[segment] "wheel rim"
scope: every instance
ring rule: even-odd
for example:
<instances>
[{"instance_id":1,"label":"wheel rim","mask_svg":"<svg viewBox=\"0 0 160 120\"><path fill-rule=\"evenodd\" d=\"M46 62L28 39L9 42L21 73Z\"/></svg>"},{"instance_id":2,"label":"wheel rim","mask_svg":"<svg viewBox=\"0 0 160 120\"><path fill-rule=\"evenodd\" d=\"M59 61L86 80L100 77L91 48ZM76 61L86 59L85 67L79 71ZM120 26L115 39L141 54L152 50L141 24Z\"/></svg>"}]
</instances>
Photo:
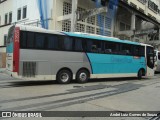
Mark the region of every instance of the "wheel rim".
<instances>
[{"instance_id":1,"label":"wheel rim","mask_svg":"<svg viewBox=\"0 0 160 120\"><path fill-rule=\"evenodd\" d=\"M69 79L69 75L66 73L62 73L60 76L61 81L63 82L67 82Z\"/></svg>"},{"instance_id":2,"label":"wheel rim","mask_svg":"<svg viewBox=\"0 0 160 120\"><path fill-rule=\"evenodd\" d=\"M79 77L79 78L81 81L85 81L87 78L87 74L85 73L81 73Z\"/></svg>"}]
</instances>

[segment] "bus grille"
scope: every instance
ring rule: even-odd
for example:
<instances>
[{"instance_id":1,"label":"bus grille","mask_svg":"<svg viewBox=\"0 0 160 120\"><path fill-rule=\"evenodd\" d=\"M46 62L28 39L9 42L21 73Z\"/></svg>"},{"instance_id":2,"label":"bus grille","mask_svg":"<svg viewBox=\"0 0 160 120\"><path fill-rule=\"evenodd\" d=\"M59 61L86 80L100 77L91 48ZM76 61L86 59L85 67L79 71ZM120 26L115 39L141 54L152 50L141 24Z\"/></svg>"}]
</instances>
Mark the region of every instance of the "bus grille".
<instances>
[{"instance_id":1,"label":"bus grille","mask_svg":"<svg viewBox=\"0 0 160 120\"><path fill-rule=\"evenodd\" d=\"M23 62L23 75L22 73L23 77L35 77L36 73L36 62Z\"/></svg>"}]
</instances>

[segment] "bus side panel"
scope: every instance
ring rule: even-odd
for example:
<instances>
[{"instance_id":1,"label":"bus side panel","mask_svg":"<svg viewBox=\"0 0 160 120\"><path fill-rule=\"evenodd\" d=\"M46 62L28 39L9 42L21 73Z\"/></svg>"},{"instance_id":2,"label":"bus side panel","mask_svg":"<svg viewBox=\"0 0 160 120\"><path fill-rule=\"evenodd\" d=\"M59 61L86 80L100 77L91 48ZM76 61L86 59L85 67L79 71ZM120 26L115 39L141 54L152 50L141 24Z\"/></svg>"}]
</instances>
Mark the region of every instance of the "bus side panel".
<instances>
[{"instance_id":1,"label":"bus side panel","mask_svg":"<svg viewBox=\"0 0 160 120\"><path fill-rule=\"evenodd\" d=\"M128 56L116 55L100 54L89 53L86 55L88 55L91 62L92 67L93 71L93 74L115 74L132 73L137 73L140 68L142 68L147 69L145 68L146 66L145 60L142 56L140 59L134 59L133 56Z\"/></svg>"},{"instance_id":2,"label":"bus side panel","mask_svg":"<svg viewBox=\"0 0 160 120\"><path fill-rule=\"evenodd\" d=\"M7 56L6 67L8 71L12 72L13 70L13 42L11 42L11 43L7 45L6 52L7 50Z\"/></svg>"},{"instance_id":3,"label":"bus side panel","mask_svg":"<svg viewBox=\"0 0 160 120\"><path fill-rule=\"evenodd\" d=\"M19 57L20 53L19 55L20 50L19 52L20 43L20 39L19 41L20 37L20 28L16 27L15 30L14 40L14 44L13 48L14 46L13 57L13 72L15 72L19 73Z\"/></svg>"},{"instance_id":4,"label":"bus side panel","mask_svg":"<svg viewBox=\"0 0 160 120\"><path fill-rule=\"evenodd\" d=\"M44 50L46 51L40 50L31 50L21 49L20 52L20 64L21 62L20 68L20 72L21 76L28 73L24 73L25 68L24 64L27 64L31 62L35 62L36 64L36 76L34 76L38 79L56 79L56 75L60 69L64 68L68 68L72 71L73 75L73 78L75 78L76 74L77 73L79 69L83 68L87 68L91 73L91 69L90 64L87 57L85 53L75 52L56 51L52 51ZM48 77L45 77L46 76Z\"/></svg>"}]
</instances>

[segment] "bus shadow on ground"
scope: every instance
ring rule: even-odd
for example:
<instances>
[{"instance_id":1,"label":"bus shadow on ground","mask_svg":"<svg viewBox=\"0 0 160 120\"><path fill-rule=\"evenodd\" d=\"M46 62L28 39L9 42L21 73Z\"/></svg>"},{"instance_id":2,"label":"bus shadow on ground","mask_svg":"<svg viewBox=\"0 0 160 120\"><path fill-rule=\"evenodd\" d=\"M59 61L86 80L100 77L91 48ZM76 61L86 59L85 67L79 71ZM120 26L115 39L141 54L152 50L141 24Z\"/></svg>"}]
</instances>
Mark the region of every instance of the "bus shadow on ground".
<instances>
[{"instance_id":1,"label":"bus shadow on ground","mask_svg":"<svg viewBox=\"0 0 160 120\"><path fill-rule=\"evenodd\" d=\"M16 87L31 86L38 86L53 85L62 85L60 84L56 81L52 80L42 81L38 81L38 80L36 81L22 81L10 82L10 85L8 86ZM131 81L135 81L139 79L136 78L107 78L103 79L92 79L88 80L88 83L84 83L87 85L89 83L97 83L112 82L117 82L126 81L130 82ZM69 84L78 85L82 85L80 84L76 82L78 81L74 80ZM141 80L149 80L148 78L144 78ZM67 83L66 85L68 85Z\"/></svg>"}]
</instances>

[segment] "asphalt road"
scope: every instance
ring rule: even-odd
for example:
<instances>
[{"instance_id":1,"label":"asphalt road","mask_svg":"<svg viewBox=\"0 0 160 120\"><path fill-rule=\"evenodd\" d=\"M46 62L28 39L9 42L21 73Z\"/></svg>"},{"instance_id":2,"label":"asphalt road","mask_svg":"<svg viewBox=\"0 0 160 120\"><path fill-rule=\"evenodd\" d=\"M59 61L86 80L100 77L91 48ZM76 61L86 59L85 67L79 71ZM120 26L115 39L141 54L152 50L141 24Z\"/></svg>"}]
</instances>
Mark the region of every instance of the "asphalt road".
<instances>
[{"instance_id":1,"label":"asphalt road","mask_svg":"<svg viewBox=\"0 0 160 120\"><path fill-rule=\"evenodd\" d=\"M160 74L156 74L156 76L149 78L144 78L141 80L137 80L137 78L132 78L110 79L103 79L91 80L85 84L79 84L73 81L71 84L65 85L60 85L53 81L28 81L16 79L10 77L4 73L0 73L0 111L87 111L97 111L97 115L99 111L117 111L122 113L126 113L126 111L159 111L160 114ZM87 117L84 116L80 117L64 117L44 118L48 120L90 120L96 119L97 120L114 120L112 119L119 120L160 120L160 117L120 117L122 118L116 117ZM19 118L9 118L17 120ZM91 114L96 114L95 112Z\"/></svg>"}]
</instances>

